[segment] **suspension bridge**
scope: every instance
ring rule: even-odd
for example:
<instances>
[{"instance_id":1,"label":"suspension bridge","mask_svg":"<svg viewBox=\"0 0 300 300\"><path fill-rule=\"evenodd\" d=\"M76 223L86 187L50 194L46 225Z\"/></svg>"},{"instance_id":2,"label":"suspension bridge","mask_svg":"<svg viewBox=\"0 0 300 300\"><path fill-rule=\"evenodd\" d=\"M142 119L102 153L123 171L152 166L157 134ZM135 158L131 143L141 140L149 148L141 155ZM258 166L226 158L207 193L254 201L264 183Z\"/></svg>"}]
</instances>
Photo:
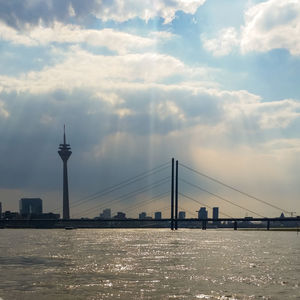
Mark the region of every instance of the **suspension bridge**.
<instances>
[{"instance_id":1,"label":"suspension bridge","mask_svg":"<svg viewBox=\"0 0 300 300\"><path fill-rule=\"evenodd\" d=\"M293 216L293 212L242 190L179 161L172 158L171 162L166 162L99 191L70 203L71 210L74 211L70 223L76 221L102 227L170 227L173 231L181 227L193 227L205 229L209 227L232 227L236 230L238 226L259 222L265 224L266 229L270 229L271 224L288 224L288 222L298 222L299 218ZM199 206L210 211L217 207L217 216L208 217L207 212L204 216L199 213ZM268 217L259 211L259 207L264 211L268 210L279 216L285 214L285 217ZM116 216L100 215L101 210L113 210L117 212ZM245 218L232 216L232 211L246 214ZM189 214L188 218L180 216L180 211ZM160 218L152 218L153 213ZM138 218L138 212L142 212ZM221 192L228 194L224 196Z\"/></svg>"},{"instance_id":2,"label":"suspension bridge","mask_svg":"<svg viewBox=\"0 0 300 300\"><path fill-rule=\"evenodd\" d=\"M71 219L49 220L5 220L10 224L1 224L5 227L65 228L65 227L88 228L169 228L174 231L181 227L192 228L213 228L230 227L236 229L240 227L262 227L266 228L290 225L298 228L300 217L293 217L294 213L269 201L260 198L242 190L224 181L214 177L172 158L171 162L166 162L146 171L142 172L87 196L70 202ZM260 211L267 211L282 217L274 217L266 216ZM245 213L246 217L234 217L232 212L237 212L240 216ZM210 218L208 212L218 212ZM110 215L110 211L116 211L116 216ZM101 210L108 212L109 214L100 214ZM58 212L62 208L57 208Z\"/></svg>"}]
</instances>

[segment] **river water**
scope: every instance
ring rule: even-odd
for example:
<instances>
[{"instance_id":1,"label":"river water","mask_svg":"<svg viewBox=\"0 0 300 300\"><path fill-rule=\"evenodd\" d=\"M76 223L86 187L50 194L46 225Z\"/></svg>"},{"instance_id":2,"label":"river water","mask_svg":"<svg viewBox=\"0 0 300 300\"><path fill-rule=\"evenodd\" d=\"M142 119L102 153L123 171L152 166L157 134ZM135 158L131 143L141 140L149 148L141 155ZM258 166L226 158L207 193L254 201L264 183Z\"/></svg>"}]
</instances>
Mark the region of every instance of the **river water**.
<instances>
[{"instance_id":1,"label":"river water","mask_svg":"<svg viewBox=\"0 0 300 300\"><path fill-rule=\"evenodd\" d=\"M191 230L181 229L175 232L165 229L91 229L73 230L1 229L0 234L0 300L13 299L136 299L279 299L300 299L300 236L295 232L203 230Z\"/></svg>"}]
</instances>

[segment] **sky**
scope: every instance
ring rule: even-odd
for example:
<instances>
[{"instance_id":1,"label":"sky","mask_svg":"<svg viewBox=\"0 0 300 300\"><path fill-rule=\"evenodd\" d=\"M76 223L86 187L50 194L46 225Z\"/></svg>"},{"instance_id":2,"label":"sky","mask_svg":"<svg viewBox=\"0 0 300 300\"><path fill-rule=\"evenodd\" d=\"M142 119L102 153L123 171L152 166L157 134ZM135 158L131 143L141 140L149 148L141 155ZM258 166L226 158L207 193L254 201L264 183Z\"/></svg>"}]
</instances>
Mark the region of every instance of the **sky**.
<instances>
[{"instance_id":1,"label":"sky","mask_svg":"<svg viewBox=\"0 0 300 300\"><path fill-rule=\"evenodd\" d=\"M114 213L121 210L135 218L142 209L150 213L161 209L164 217L169 217L170 166L172 156L179 161L179 198L179 208L188 212L186 216L194 216L201 206L219 206L222 213L232 216L279 216L282 211L300 214L300 189L299 180L300 156L300 0L295 0L87 0L0 0L0 199L3 209L17 211L19 198L38 197L43 199L44 211L62 212L62 163L57 153L58 147L63 140L63 127L66 123L67 140L73 151L68 163L71 210L71 217L93 217L99 215L102 209L110 207ZM101 197L88 197L135 176L162 165L158 172L139 181ZM188 169L184 165L205 174L277 207L275 208L231 190ZM230 203L203 191L203 189L234 203Z\"/></svg>"}]
</instances>

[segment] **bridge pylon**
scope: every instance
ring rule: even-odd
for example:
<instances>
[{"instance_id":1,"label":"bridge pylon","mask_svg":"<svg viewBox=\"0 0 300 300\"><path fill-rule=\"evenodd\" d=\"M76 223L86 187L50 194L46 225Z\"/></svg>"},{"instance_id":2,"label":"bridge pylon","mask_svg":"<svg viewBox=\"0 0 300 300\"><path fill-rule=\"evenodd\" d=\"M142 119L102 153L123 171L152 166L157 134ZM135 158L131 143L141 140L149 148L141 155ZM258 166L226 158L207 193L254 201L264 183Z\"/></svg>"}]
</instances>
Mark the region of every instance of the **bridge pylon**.
<instances>
[{"instance_id":1,"label":"bridge pylon","mask_svg":"<svg viewBox=\"0 0 300 300\"><path fill-rule=\"evenodd\" d=\"M170 215L171 219L171 230L174 230L174 158L172 158L171 167L171 217Z\"/></svg>"}]
</instances>

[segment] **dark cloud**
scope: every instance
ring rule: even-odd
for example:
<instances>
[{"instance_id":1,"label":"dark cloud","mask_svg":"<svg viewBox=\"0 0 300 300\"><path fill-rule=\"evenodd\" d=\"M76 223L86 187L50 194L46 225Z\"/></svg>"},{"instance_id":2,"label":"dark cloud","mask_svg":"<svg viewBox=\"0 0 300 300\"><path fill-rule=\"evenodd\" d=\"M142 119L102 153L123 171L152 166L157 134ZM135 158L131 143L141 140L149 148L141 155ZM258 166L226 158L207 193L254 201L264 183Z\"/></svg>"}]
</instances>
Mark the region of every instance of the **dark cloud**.
<instances>
[{"instance_id":1,"label":"dark cloud","mask_svg":"<svg viewBox=\"0 0 300 300\"><path fill-rule=\"evenodd\" d=\"M71 145L73 152L70 162L70 176L77 192L82 191L96 190L141 171L149 168L149 158L154 165L168 160L176 153L183 151L180 147L176 150L176 141L170 142L167 135L206 120L214 117L212 112L205 113L208 105L214 106L215 102L211 98L212 104L208 104L209 100L202 95L181 98L182 94L153 89L151 94L148 90L138 91L118 91L125 101L113 106L100 98L96 98L90 91L76 89L71 92L59 90L45 94L17 93L1 93L0 98L10 115L8 118L0 118L0 133L1 137L0 156L6 158L0 161L0 184L2 188L21 189L31 188L52 190L57 188L58 178L61 167L61 162L57 154L58 145L62 142L62 132L63 124L67 125L67 138ZM177 105L187 117L185 121L167 111L161 113L158 109L160 105L168 107L166 103L170 99ZM131 112L122 116L116 112L123 109L127 109ZM158 142L153 141L154 136L161 137ZM203 100L205 104L197 104ZM199 121L198 116L203 116Z\"/></svg>"},{"instance_id":2,"label":"dark cloud","mask_svg":"<svg viewBox=\"0 0 300 300\"><path fill-rule=\"evenodd\" d=\"M23 30L25 24L37 24L41 21L45 24L49 24L55 21L67 22L73 23L75 18L76 23L85 23L96 18L106 21L111 20L122 22L138 17L148 21L149 18L154 18L158 16L164 18L168 23L174 19L176 11L181 10L187 13L195 13L196 7L202 6L203 2L199 0L199 4L195 6L195 3L182 3L178 0L167 1L161 0L159 5L152 5L150 1L142 1L136 0L132 1L94 0L31 0L0 0L0 19L10 26Z\"/></svg>"},{"instance_id":3,"label":"dark cloud","mask_svg":"<svg viewBox=\"0 0 300 300\"><path fill-rule=\"evenodd\" d=\"M50 24L54 21L71 21L72 15L70 12L70 7L72 7L77 19L85 18L89 16L96 8L98 5L96 0L87 0L83 1L75 0L51 0L47 1L39 0L22 0L24 1L14 0L8 1L4 0L0 0L0 19L10 26L20 29L23 29L24 24L36 25L41 21L46 25Z\"/></svg>"},{"instance_id":4,"label":"dark cloud","mask_svg":"<svg viewBox=\"0 0 300 300\"><path fill-rule=\"evenodd\" d=\"M187 164L193 166L198 159L205 165L223 162L226 156L218 157L208 151L208 157L201 157L200 147L209 147L209 142L201 136L211 134L206 131L214 119L213 126L223 121L221 99L205 93L186 90L182 94L179 88L175 93L172 89L152 89L152 93L145 89L139 91L133 90L117 91L118 96L125 101L113 105L87 90L75 89L71 92L59 90L42 94L20 93L0 93L1 106L10 114L9 117L0 114L0 188L25 191L29 190L42 197L48 191L54 193L61 190L62 164L57 152L58 146L62 141L63 123L67 125L67 140L71 145L73 153L69 161L69 169L70 189L73 201L85 195L89 195L165 162L174 157ZM222 138L232 140L235 147L238 143L236 136L230 138L230 134L240 135L242 125L235 123L235 130L225 137L212 135L213 147L222 148ZM138 181L131 191L168 175L167 170L164 175L160 175L142 184ZM176 113L167 109L171 101L185 117L181 120ZM117 112L122 109L131 112L122 116ZM206 125L204 131L200 129L193 131L197 125ZM257 139L256 135L254 131L253 140ZM134 197L128 201L136 201ZM160 112L160 105L164 108ZM215 150L222 154L222 150Z\"/></svg>"},{"instance_id":5,"label":"dark cloud","mask_svg":"<svg viewBox=\"0 0 300 300\"><path fill-rule=\"evenodd\" d=\"M89 190L92 185L95 189L108 185L112 181L126 177L131 172L133 176L137 170L141 171L148 167L148 161L144 159L149 156L151 138L152 133L162 135L176 129L174 121L170 118L163 120L151 115L146 106L143 111L135 110L135 114L123 117L119 116L104 102L98 99L96 100L90 92L77 90L70 93L60 90L48 94L35 95L24 93L2 93L0 97L10 115L8 118L0 118L1 127L0 132L1 138L0 157L6 157L0 161L0 184L2 188L28 188L53 189L57 188L57 178L61 165L57 152L58 145L62 142L62 132L63 124L67 125L67 137L73 150L73 154L70 160L72 180L76 187ZM151 154L155 156L159 162L169 156L167 152L160 156L158 148ZM96 154L102 146L108 148L104 154ZM114 140L113 136L118 133L121 135L121 140Z\"/></svg>"}]
</instances>

